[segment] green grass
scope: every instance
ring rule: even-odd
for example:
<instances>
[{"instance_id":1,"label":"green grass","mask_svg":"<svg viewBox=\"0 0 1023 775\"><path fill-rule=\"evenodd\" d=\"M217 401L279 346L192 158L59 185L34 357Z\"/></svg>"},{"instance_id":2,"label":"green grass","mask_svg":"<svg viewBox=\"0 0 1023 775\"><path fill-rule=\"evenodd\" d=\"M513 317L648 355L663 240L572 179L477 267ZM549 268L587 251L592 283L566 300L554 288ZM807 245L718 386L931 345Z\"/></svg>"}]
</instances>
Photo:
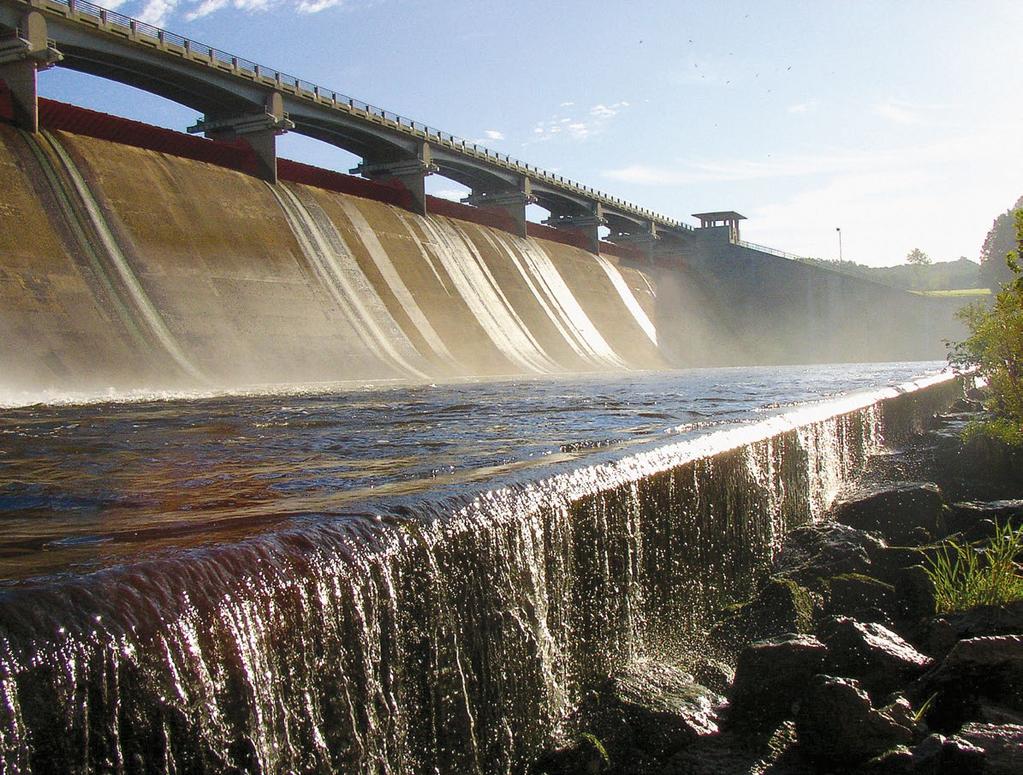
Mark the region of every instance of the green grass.
<instances>
[{"instance_id":1,"label":"green grass","mask_svg":"<svg viewBox=\"0 0 1023 775\"><path fill-rule=\"evenodd\" d=\"M948 613L967 610L983 605L1003 605L1023 598L1023 577L1015 561L1016 557L1023 552L1023 527L1015 528L1009 523L997 525L995 534L986 547L980 548L951 540L943 543L933 557L928 557L926 571L934 587L936 613Z\"/></svg>"},{"instance_id":2,"label":"green grass","mask_svg":"<svg viewBox=\"0 0 1023 775\"><path fill-rule=\"evenodd\" d=\"M935 297L982 297L991 295L991 290L987 288L971 288L967 289L928 290L915 290L910 292L920 295Z\"/></svg>"}]
</instances>

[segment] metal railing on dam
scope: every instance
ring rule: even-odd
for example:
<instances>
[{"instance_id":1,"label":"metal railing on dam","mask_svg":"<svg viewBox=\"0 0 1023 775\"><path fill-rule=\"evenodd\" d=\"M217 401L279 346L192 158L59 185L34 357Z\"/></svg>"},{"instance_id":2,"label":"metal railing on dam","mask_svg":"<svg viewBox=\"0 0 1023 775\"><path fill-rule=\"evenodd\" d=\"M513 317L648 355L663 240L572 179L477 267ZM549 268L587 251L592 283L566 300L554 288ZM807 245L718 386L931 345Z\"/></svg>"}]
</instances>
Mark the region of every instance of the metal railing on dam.
<instances>
[{"instance_id":1,"label":"metal railing on dam","mask_svg":"<svg viewBox=\"0 0 1023 775\"><path fill-rule=\"evenodd\" d=\"M205 112L207 117L192 130L205 131L208 136L252 136L257 132L278 134L293 129L345 148L365 159L360 172L369 177L392 177L421 184L421 176L435 172L469 186L474 204L507 207L513 194L521 198L514 206L538 202L569 227L579 227L581 219L597 217L598 225L610 221L614 233L649 235L661 230L680 237L693 230L688 224L462 138L374 105L83 0L0 0L0 29L13 28L22 39L25 16L36 11L45 21L47 43L52 47L52 57L44 67L63 58L63 65L133 85ZM265 108L260 97L276 98L276 109Z\"/></svg>"}]
</instances>

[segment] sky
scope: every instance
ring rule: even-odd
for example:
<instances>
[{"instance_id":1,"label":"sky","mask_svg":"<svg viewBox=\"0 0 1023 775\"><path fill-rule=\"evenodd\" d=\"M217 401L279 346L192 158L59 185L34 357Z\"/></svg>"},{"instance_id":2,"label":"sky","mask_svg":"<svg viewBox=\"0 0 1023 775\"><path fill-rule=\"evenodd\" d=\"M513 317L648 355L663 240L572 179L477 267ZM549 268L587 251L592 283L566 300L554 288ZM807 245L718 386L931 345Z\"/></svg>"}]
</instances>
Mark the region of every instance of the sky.
<instances>
[{"instance_id":1,"label":"sky","mask_svg":"<svg viewBox=\"0 0 1023 775\"><path fill-rule=\"evenodd\" d=\"M801 255L838 259L840 228L843 259L880 266L903 263L908 252L919 247L935 261L976 258L993 220L1023 195L1023 103L1018 90L1023 3L1018 0L909 0L828 2L639 0L629 2L550 0L106 0L102 5L471 140L691 224L691 212L734 209L746 216L742 239ZM40 93L44 96L183 131L199 117L193 110L109 81L58 68L40 74ZM293 133L279 138L279 155L345 171L360 161L344 151ZM452 181L431 175L428 191L457 199L467 192ZM547 214L531 207L534 221Z\"/></svg>"}]
</instances>

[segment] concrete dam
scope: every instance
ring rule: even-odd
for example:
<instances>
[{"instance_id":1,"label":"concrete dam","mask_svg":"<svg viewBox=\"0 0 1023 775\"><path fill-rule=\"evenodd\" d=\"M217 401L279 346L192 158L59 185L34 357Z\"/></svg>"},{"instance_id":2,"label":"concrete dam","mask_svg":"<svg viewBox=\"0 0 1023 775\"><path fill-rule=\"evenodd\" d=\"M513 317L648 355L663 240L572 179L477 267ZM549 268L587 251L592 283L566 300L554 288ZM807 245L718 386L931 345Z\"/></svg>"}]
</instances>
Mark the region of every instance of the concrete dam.
<instances>
[{"instance_id":1,"label":"concrete dam","mask_svg":"<svg viewBox=\"0 0 1023 775\"><path fill-rule=\"evenodd\" d=\"M438 216L422 216L369 199L288 183L271 185L232 170L67 133L47 132L35 136L2 126L3 246L2 295L4 390L56 389L69 378L81 387L160 388L379 379L410 379L655 367L663 362L657 352L652 281L613 257L597 257L568 245L514 236L500 230Z\"/></svg>"},{"instance_id":2,"label":"concrete dam","mask_svg":"<svg viewBox=\"0 0 1023 775\"><path fill-rule=\"evenodd\" d=\"M699 229L430 127L85 2L62 0L1 0L0 7L0 172L5 196L0 211L0 359L0 395L55 395L72 384L79 390L220 389L258 384L459 377L769 363L893 361L944 357L943 339L959 335L948 301L929 299L795 262L739 240L737 213L705 213ZM38 73L55 64L136 86L204 112L195 138L43 100L37 94ZM277 159L275 137L285 130L303 133L361 155L358 178ZM470 187L466 205L427 197L423 181L434 173ZM535 202L551 214L543 225L526 221L526 207Z\"/></svg>"},{"instance_id":3,"label":"concrete dam","mask_svg":"<svg viewBox=\"0 0 1023 775\"><path fill-rule=\"evenodd\" d=\"M56 395L73 384L78 391L199 389L352 380L411 380L773 362L897 360L941 357L941 337L952 331L950 309L930 300L783 259L733 243L725 228L698 229L692 247L678 257L653 260L604 242L601 255L587 251L558 230L530 223L531 236L517 237L478 208L436 200L434 208L451 215L413 213L402 205L401 190L299 165L284 168L318 185L283 180L272 185L224 165L194 158L219 152L230 162L239 149L55 104L43 107L58 127L35 135L0 123L0 178L5 194L0 219L0 357L5 365L0 390L6 396Z\"/></svg>"}]
</instances>

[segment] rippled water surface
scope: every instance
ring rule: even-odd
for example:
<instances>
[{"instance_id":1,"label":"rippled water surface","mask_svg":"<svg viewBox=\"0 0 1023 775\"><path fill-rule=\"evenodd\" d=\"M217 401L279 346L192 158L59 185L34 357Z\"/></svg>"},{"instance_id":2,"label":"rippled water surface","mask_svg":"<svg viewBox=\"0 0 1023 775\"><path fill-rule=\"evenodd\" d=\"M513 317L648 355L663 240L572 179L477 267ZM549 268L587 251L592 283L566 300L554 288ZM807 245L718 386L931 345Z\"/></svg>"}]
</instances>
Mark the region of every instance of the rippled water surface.
<instances>
[{"instance_id":1,"label":"rippled water surface","mask_svg":"<svg viewBox=\"0 0 1023 775\"><path fill-rule=\"evenodd\" d=\"M58 572L77 573L159 551L236 538L285 523L332 518L370 518L405 499L514 476L538 475L540 468L764 418L799 405L902 382L941 369L941 362L721 369L590 377L316 391L0 409L0 577L11 582L29 576Z\"/></svg>"}]
</instances>

